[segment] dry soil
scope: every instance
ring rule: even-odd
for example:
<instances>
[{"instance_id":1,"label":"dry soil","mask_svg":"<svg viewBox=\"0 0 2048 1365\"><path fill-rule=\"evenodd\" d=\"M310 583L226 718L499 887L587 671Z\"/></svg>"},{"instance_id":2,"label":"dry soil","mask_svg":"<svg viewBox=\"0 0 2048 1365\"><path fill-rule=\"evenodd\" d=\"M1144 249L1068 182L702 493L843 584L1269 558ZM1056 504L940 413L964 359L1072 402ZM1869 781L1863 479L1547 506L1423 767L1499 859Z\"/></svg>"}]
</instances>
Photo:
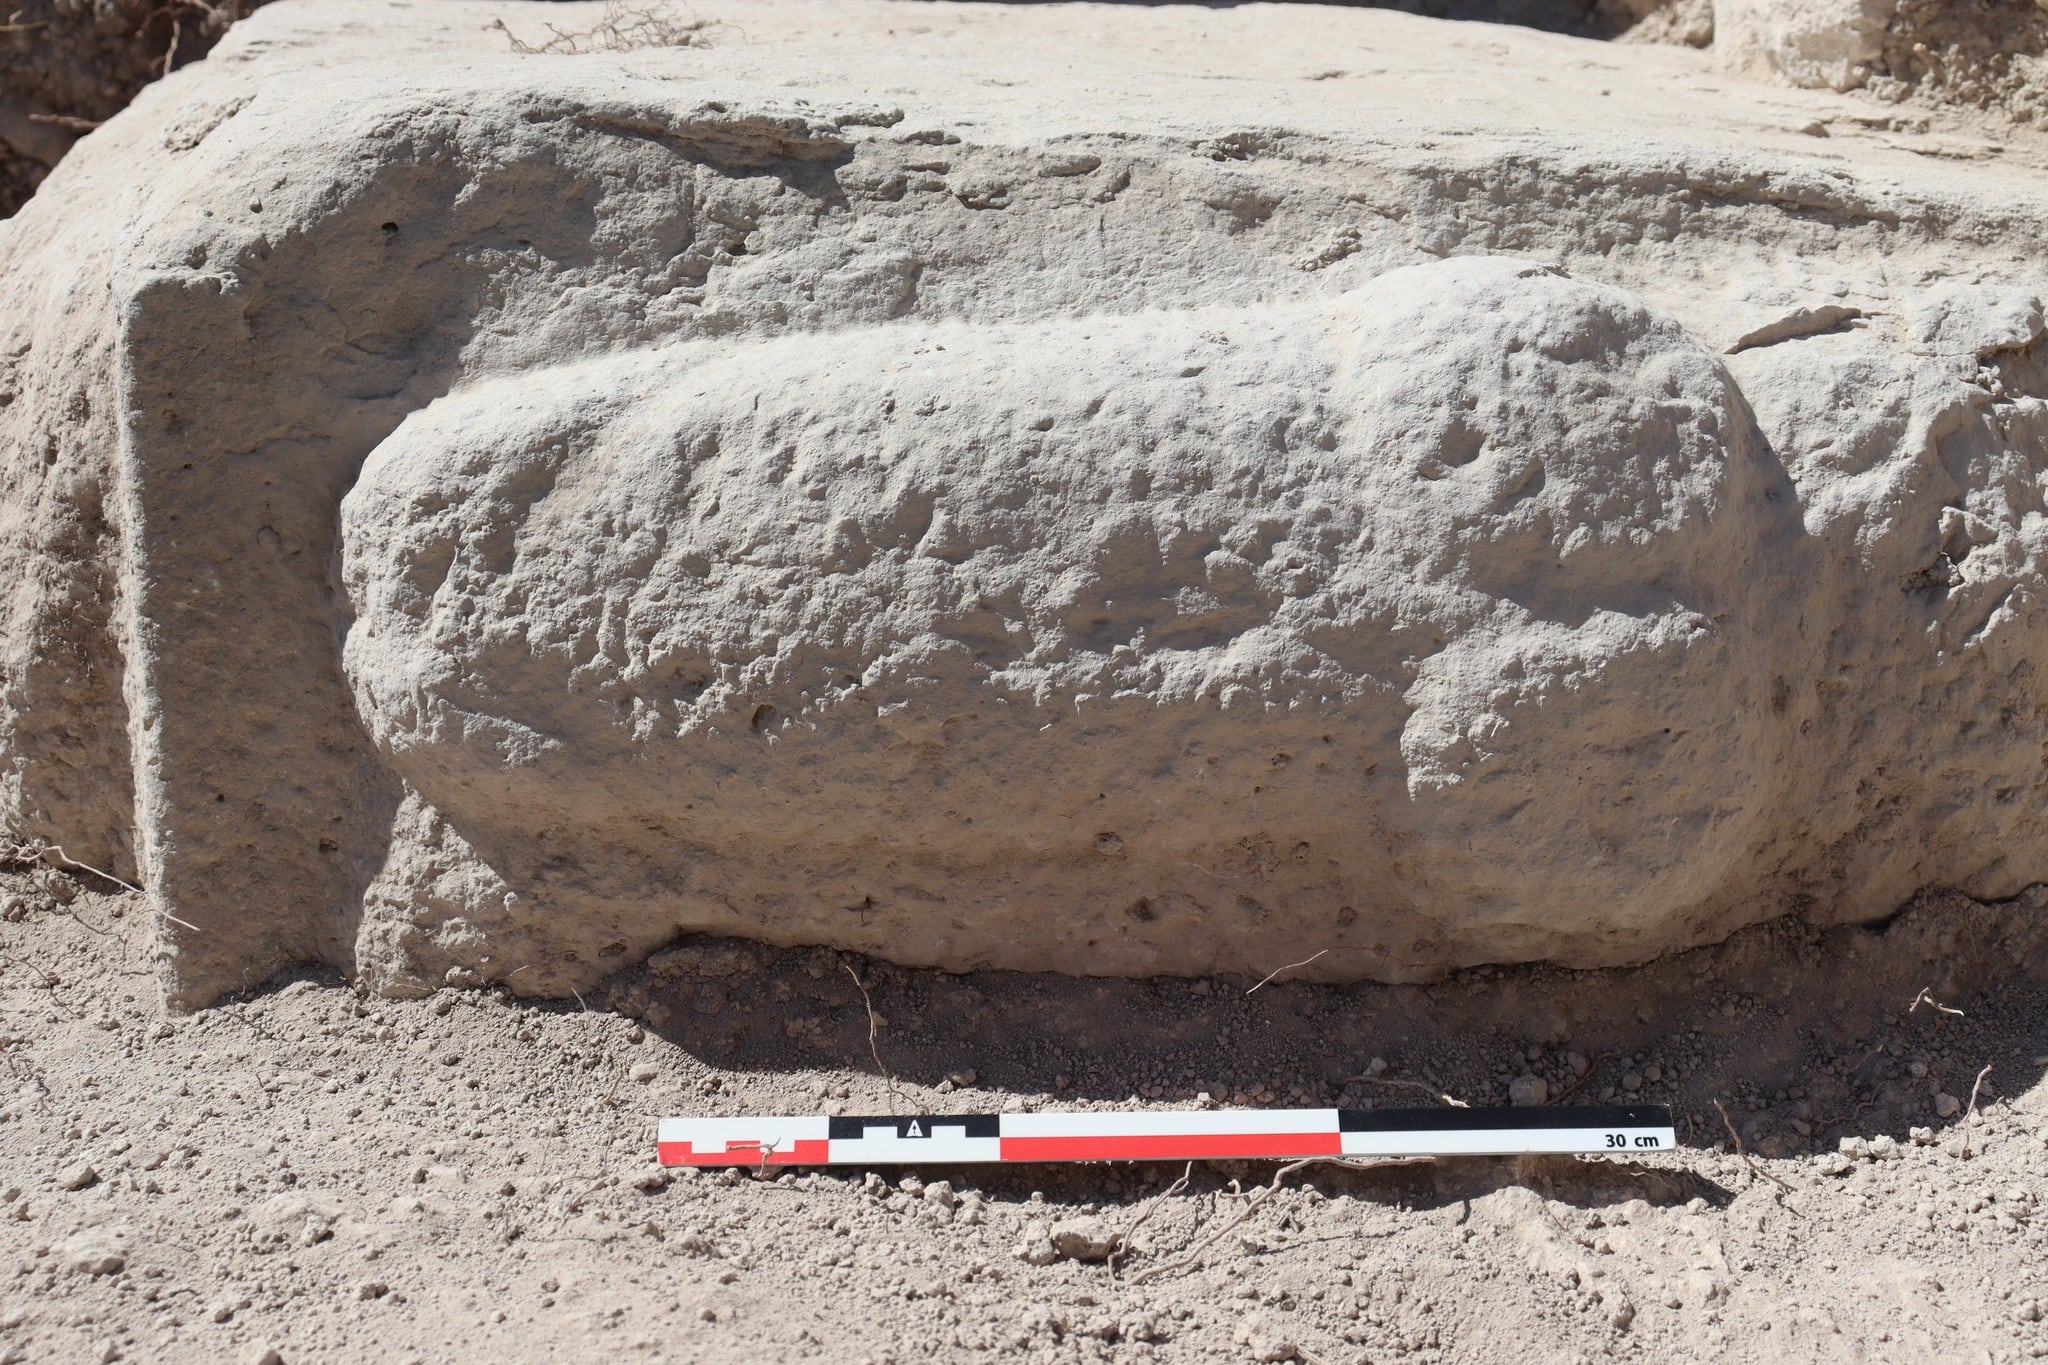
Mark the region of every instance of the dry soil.
<instances>
[{"instance_id":1,"label":"dry soil","mask_svg":"<svg viewBox=\"0 0 2048 1365\"><path fill-rule=\"evenodd\" d=\"M694 939L567 1005L452 989L409 1003L366 998L328 977L254 983L244 999L183 1018L157 1010L139 898L17 857L0 872L0 1361L873 1360L2009 1360L2048 1354L2041 1202L2048 1157L2041 896L1993 906L1927 897L1886 926L1818 935L1779 924L1634 972L1472 971L1429 987L1337 987L1227 979L1123 981L909 971L833 953ZM1674 1104L1682 1150L1631 1159L1464 1160L1357 1172L1324 1166L1296 1172L1254 1209L1272 1163L665 1174L651 1160L661 1114L1238 1105L1501 1103L1535 1078L1552 1101L1625 1096ZM1135 1230L1115 1263L1059 1255L1050 1232L1072 1250ZM1717 1101L1759 1159L1734 1152ZM874 1049L856 975L877 1011Z\"/></svg>"}]
</instances>

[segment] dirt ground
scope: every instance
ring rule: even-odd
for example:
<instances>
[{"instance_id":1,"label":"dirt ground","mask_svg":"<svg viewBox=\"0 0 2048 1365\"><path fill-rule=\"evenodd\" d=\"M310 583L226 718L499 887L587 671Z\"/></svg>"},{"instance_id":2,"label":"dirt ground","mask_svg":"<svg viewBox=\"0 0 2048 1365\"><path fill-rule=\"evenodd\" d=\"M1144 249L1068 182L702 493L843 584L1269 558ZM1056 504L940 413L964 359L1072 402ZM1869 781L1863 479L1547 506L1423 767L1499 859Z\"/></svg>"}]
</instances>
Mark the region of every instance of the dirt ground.
<instances>
[{"instance_id":1,"label":"dirt ground","mask_svg":"<svg viewBox=\"0 0 2048 1365\"><path fill-rule=\"evenodd\" d=\"M1782 922L1635 972L1479 969L1430 987L1327 987L1228 980L1117 981L911 971L831 953L693 939L568 1005L451 988L421 1001L373 1000L326 976L262 984L236 1003L178 1019L158 1012L140 898L16 859L0 881L0 1361L909 1360L2011 1360L2048 1355L2048 1263L2038 1205L2048 1194L2048 894L1994 906L1929 896L1882 928L1813 933ZM1635 1159L1461 1160L1360 1172L1315 1166L1252 1208L1277 1167L1262 1163L1176 1165L665 1173L651 1161L662 1114L972 1112L1017 1108L1502 1102L1531 1077L1556 1101L1628 1097L1674 1104L1682 1149ZM1128 1243L1110 1262L1059 1255L1050 1230L1070 1248ZM1736 1155L1717 1100L1760 1160ZM878 1015L873 1049L856 972Z\"/></svg>"}]
</instances>

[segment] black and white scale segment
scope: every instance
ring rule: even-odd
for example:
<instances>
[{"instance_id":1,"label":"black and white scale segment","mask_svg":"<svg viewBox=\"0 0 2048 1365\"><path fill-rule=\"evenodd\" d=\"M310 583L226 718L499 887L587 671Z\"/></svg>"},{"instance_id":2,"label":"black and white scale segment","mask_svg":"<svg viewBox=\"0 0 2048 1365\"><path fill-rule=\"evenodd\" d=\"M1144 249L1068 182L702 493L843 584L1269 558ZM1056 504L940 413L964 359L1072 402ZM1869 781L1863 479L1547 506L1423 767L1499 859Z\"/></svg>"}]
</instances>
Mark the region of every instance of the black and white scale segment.
<instances>
[{"instance_id":1,"label":"black and white scale segment","mask_svg":"<svg viewBox=\"0 0 2048 1365\"><path fill-rule=\"evenodd\" d=\"M1668 1150L1677 1144L1669 1106L1647 1105L1506 1108L1304 1109L1022 1113L885 1117L782 1116L666 1118L658 1126L658 1160L669 1166L788 1165L799 1166L1129 1160L1165 1160L1614 1153Z\"/></svg>"}]
</instances>

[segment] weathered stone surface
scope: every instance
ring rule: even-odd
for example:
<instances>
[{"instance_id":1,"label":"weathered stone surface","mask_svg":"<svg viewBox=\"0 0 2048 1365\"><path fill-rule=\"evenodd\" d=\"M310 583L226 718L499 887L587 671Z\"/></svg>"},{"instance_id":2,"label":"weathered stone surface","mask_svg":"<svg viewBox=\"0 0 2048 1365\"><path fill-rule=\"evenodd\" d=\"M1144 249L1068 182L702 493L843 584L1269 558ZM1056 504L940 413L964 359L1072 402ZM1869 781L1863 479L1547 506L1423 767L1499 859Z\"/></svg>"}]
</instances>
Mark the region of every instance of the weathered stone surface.
<instances>
[{"instance_id":1,"label":"weathered stone surface","mask_svg":"<svg viewBox=\"0 0 2048 1365\"><path fill-rule=\"evenodd\" d=\"M2023 135L1938 163L1853 124L1856 96L1718 86L1710 56L1367 13L711 3L693 46L580 57L517 53L490 24L574 26L574 6L274 5L84 142L0 237L7 614L0 622L0 821L145 880L161 907L167 990L188 1006L307 959L351 966L388 991L497 980L537 993L577 987L691 930L846 945L917 963L1128 973L1257 970L1330 950L1303 972L1408 979L1461 963L1545 957L1588 966L1641 959L1791 909L1822 922L1883 916L1925 884L2005 896L2048 874L2040 726L2047 399L2040 147Z\"/></svg>"},{"instance_id":2,"label":"weathered stone surface","mask_svg":"<svg viewBox=\"0 0 2048 1365\"><path fill-rule=\"evenodd\" d=\"M1897 0L1717 0L1715 7L1715 42L1718 51L1729 61L1763 67L1796 84L1845 91L1865 85L1883 58L1887 27L1898 6Z\"/></svg>"},{"instance_id":3,"label":"weathered stone surface","mask_svg":"<svg viewBox=\"0 0 2048 1365\"><path fill-rule=\"evenodd\" d=\"M1456 931L1472 951L1654 951L1667 926L1756 845L1787 723L1766 705L1770 678L1797 667L1798 639L1768 608L1799 564L1792 498L1712 351L1631 296L1509 258L1462 258L1393 270L1323 304L1178 310L1046 322L875 327L742 345L687 345L485 383L419 411L377 448L341 509L343 580L354 615L343 657L368 731L403 780L525 901L543 894L575 935L604 922L638 950L673 931L644 912L651 882L696 924L886 947L913 942L937 959L1134 972L1256 960L1279 918L1341 936L1368 909L1376 970L1397 970L1438 923L1432 903L1523 908L1532 924ZM1584 913L1587 903L1630 905L1633 919Z\"/></svg>"}]
</instances>

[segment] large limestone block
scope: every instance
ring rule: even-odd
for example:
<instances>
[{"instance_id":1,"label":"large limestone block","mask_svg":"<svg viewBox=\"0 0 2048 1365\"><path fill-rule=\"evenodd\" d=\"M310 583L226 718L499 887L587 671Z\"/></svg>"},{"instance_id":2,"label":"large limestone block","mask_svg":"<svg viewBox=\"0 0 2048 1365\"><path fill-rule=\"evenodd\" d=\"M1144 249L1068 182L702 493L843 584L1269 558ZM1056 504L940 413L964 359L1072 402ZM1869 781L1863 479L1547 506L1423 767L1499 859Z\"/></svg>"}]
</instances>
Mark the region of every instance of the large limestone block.
<instances>
[{"instance_id":1,"label":"large limestone block","mask_svg":"<svg viewBox=\"0 0 2048 1365\"><path fill-rule=\"evenodd\" d=\"M148 885L170 1000L193 1006L304 961L333 962L390 991L485 979L544 994L576 988L687 931L844 945L918 963L1103 972L1263 971L1325 950L1308 973L1409 979L1473 961L1633 961L1792 910L1821 923L1880 917L1933 883L2001 897L2048 875L2042 563L2048 424L2039 150L2022 136L1933 162L1854 122L1844 95L1724 86L1708 57L1362 11L705 2L693 46L561 58L508 43L597 14L577 7L283 0L85 140L1 236L0 822Z\"/></svg>"}]
</instances>

